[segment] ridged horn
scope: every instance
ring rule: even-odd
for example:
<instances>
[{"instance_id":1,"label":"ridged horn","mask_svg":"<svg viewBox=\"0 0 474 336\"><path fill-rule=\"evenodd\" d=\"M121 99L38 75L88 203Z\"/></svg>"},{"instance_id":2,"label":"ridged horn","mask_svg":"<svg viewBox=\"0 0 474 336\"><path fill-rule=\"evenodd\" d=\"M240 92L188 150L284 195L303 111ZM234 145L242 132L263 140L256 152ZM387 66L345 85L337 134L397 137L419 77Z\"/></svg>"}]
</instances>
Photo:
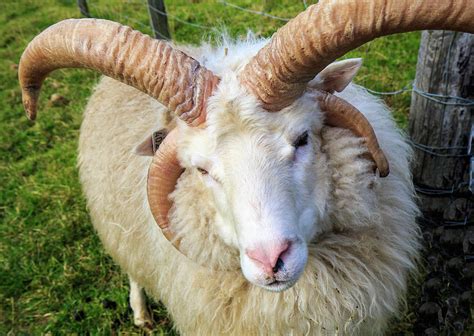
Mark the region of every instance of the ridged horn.
<instances>
[{"instance_id":1,"label":"ridged horn","mask_svg":"<svg viewBox=\"0 0 474 336\"><path fill-rule=\"evenodd\" d=\"M322 111L325 111L325 123L330 126L338 127L348 129L352 131L356 135L364 138L371 157L379 171L379 175L382 177L386 177L389 173L389 164L387 159L379 144L374 131L371 125L364 115L355 107L343 99L326 92L321 91L311 90L316 93L316 98Z\"/></svg>"},{"instance_id":2,"label":"ridged horn","mask_svg":"<svg viewBox=\"0 0 474 336\"><path fill-rule=\"evenodd\" d=\"M60 68L87 68L95 70L136 88L156 99L176 113L177 116L193 127L205 122L207 98L211 95L219 80L213 73L201 66L199 62L171 46L168 42L154 39L130 28L111 21L98 19L68 19L60 22L48 28L33 39L22 55L19 66L19 78L22 90L24 107L30 119L35 119L39 93L44 79L50 72Z\"/></svg>"},{"instance_id":3,"label":"ridged horn","mask_svg":"<svg viewBox=\"0 0 474 336\"><path fill-rule=\"evenodd\" d=\"M163 235L179 250L179 241L175 239L175 235L169 226L168 215L173 203L169 200L169 196L174 190L178 179L184 170L180 165L177 157L176 144L179 137L175 128L166 136L153 157L148 173L147 186L147 190L148 202L153 216L156 222L162 231Z\"/></svg>"},{"instance_id":4,"label":"ridged horn","mask_svg":"<svg viewBox=\"0 0 474 336\"><path fill-rule=\"evenodd\" d=\"M219 81L218 77L200 65L198 61L175 49L167 42L154 39L130 28L111 21L95 19L70 19L58 23L50 27L34 38L22 55L19 66L19 79L22 90L24 107L30 120L36 118L38 99L43 80L51 72L60 68L89 68L134 87L156 99L166 106L190 126L199 126L205 122L207 100L212 94ZM171 131L155 154L149 170L148 183L148 199L151 211L164 236L179 249L179 245L169 227L168 212L172 205L168 198L183 170L176 157L177 131Z\"/></svg>"},{"instance_id":5,"label":"ridged horn","mask_svg":"<svg viewBox=\"0 0 474 336\"><path fill-rule=\"evenodd\" d=\"M287 106L304 93L307 84L318 73L337 58L375 38L392 34L427 29L444 29L474 33L474 0L320 0L317 4L313 5L293 19L275 33L271 40L246 66L240 74L240 81L247 89L260 99L264 108L269 111L278 111Z\"/></svg>"}]
</instances>

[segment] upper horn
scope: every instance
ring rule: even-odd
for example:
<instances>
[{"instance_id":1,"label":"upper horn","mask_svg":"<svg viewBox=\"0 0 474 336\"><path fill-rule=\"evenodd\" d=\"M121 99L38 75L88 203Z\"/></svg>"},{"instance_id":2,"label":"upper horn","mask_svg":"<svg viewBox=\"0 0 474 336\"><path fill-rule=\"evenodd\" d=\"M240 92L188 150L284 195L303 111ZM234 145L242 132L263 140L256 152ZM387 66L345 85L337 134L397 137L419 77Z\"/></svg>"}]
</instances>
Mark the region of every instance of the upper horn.
<instances>
[{"instance_id":1,"label":"upper horn","mask_svg":"<svg viewBox=\"0 0 474 336\"><path fill-rule=\"evenodd\" d=\"M177 116L191 126L198 126L205 122L207 100L212 94L219 81L218 77L200 65L198 61L175 49L167 42L154 39L130 28L111 21L95 19L70 19L58 23L50 27L37 36L28 46L22 55L19 66L19 78L22 89L24 106L29 119L35 119L40 88L45 78L50 72L60 68L69 68L73 67L93 69L134 87L153 97L175 112ZM182 170L176 157L177 130L171 132L155 154L149 170L148 183L148 198L151 212L166 238L179 248L179 244L169 227L168 212L171 206L168 196L173 190Z\"/></svg>"},{"instance_id":2,"label":"upper horn","mask_svg":"<svg viewBox=\"0 0 474 336\"><path fill-rule=\"evenodd\" d=\"M240 75L240 81L247 89L259 98L264 108L269 111L277 111L287 106L304 93L307 83L318 73L335 59L375 38L396 33L428 29L444 29L474 33L474 0L320 0L318 4L311 6L277 31L270 41L245 67Z\"/></svg>"},{"instance_id":3,"label":"upper horn","mask_svg":"<svg viewBox=\"0 0 474 336\"><path fill-rule=\"evenodd\" d=\"M19 78L22 89L24 106L30 119L35 119L39 93L43 81L50 72L59 68L91 68L134 87L153 97L165 105L191 126L196 126L205 122L207 100L220 80L213 73L200 65L198 61L175 49L168 42L154 39L130 28L108 20L92 19L68 19L60 22L48 28L32 40L22 55L19 66Z\"/></svg>"}]
</instances>

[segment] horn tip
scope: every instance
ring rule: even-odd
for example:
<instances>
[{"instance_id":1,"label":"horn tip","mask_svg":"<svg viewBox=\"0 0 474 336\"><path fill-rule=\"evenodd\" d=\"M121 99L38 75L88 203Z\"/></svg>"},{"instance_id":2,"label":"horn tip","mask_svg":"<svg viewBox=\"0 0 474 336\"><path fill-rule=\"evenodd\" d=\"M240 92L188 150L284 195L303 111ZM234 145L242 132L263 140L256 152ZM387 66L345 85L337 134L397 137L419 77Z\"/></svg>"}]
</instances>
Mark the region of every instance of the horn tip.
<instances>
[{"instance_id":1,"label":"horn tip","mask_svg":"<svg viewBox=\"0 0 474 336\"><path fill-rule=\"evenodd\" d=\"M383 161L378 163L377 166L377 167L379 171L379 176L383 178L388 176L390 172L390 170L388 162L384 156L384 160Z\"/></svg>"},{"instance_id":2,"label":"horn tip","mask_svg":"<svg viewBox=\"0 0 474 336\"><path fill-rule=\"evenodd\" d=\"M379 172L379 176L383 178L388 176L390 172L389 163L383 151L380 149L372 156L376 166Z\"/></svg>"},{"instance_id":3,"label":"horn tip","mask_svg":"<svg viewBox=\"0 0 474 336\"><path fill-rule=\"evenodd\" d=\"M32 121L33 121L36 119L37 113L36 102L34 103L29 100L25 100L24 99L23 104L26 114L27 118Z\"/></svg>"},{"instance_id":4,"label":"horn tip","mask_svg":"<svg viewBox=\"0 0 474 336\"><path fill-rule=\"evenodd\" d=\"M379 169L379 176L383 178L388 176L390 172L388 167L385 168L385 167L381 169Z\"/></svg>"},{"instance_id":5,"label":"horn tip","mask_svg":"<svg viewBox=\"0 0 474 336\"><path fill-rule=\"evenodd\" d=\"M39 89L23 88L22 89L22 100L24 109L29 120L33 120L32 121L36 119L37 111L37 105L39 94Z\"/></svg>"},{"instance_id":6,"label":"horn tip","mask_svg":"<svg viewBox=\"0 0 474 336\"><path fill-rule=\"evenodd\" d=\"M35 121L36 119L36 111L28 111L27 109L26 114L27 118L31 121Z\"/></svg>"}]
</instances>

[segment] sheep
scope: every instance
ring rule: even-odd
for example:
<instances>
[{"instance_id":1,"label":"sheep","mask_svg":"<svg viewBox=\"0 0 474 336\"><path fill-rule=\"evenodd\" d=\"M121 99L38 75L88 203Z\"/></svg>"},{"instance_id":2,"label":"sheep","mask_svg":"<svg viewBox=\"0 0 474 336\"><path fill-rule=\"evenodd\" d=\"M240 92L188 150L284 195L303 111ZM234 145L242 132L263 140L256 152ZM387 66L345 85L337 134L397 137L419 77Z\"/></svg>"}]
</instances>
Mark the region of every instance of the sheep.
<instances>
[{"instance_id":1,"label":"sheep","mask_svg":"<svg viewBox=\"0 0 474 336\"><path fill-rule=\"evenodd\" d=\"M409 168L411 151L382 102L351 82L361 65L359 58L334 63L335 58L378 35L429 28L444 28L473 31L473 3L436 0L418 2L381 0L359 2L327 0L310 7L280 30L271 40L224 41L220 47L180 48L163 41L155 41L125 27L103 20L68 20L51 27L33 41L22 56L19 72L25 108L31 118L35 118L40 84L48 72L60 67L89 67L116 79L103 77L88 102L80 132L79 155L80 176L93 224L106 250L130 277L130 301L136 325L148 327L152 321L146 309L144 291L165 304L176 328L183 335L230 334L234 335L381 334L386 330L389 319L397 313L420 248L420 234L415 220L418 213ZM335 12L341 22L352 22L353 35L344 28L327 22ZM456 16L433 15L432 4L440 8L448 6ZM168 134L161 143L154 143L149 136L164 128ZM311 29L296 29L306 22L311 22ZM329 29L334 43L324 43ZM353 13L368 13L366 17L354 17ZM375 33L364 28L377 26Z\"/></svg>"}]
</instances>

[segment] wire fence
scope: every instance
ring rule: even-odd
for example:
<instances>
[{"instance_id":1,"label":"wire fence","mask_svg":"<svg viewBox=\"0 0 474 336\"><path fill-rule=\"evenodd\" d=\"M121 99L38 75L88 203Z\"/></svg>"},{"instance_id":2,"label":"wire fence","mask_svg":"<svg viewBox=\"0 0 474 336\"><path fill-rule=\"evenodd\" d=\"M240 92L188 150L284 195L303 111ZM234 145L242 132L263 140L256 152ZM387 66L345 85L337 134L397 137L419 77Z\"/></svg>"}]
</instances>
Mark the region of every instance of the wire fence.
<instances>
[{"instance_id":1,"label":"wire fence","mask_svg":"<svg viewBox=\"0 0 474 336\"><path fill-rule=\"evenodd\" d=\"M217 28L209 26L208 26L191 22L181 19L178 17L162 11L150 5L148 5L151 11L155 12L162 15L166 16L171 19L189 26L201 29L212 30Z\"/></svg>"},{"instance_id":2,"label":"wire fence","mask_svg":"<svg viewBox=\"0 0 474 336\"><path fill-rule=\"evenodd\" d=\"M227 6L249 13L267 17L269 18L286 22L290 21L290 18L285 18L277 16L261 11L254 10L246 8L224 1L221 0L220 3ZM305 6L306 8L306 4L304 1Z\"/></svg>"}]
</instances>

